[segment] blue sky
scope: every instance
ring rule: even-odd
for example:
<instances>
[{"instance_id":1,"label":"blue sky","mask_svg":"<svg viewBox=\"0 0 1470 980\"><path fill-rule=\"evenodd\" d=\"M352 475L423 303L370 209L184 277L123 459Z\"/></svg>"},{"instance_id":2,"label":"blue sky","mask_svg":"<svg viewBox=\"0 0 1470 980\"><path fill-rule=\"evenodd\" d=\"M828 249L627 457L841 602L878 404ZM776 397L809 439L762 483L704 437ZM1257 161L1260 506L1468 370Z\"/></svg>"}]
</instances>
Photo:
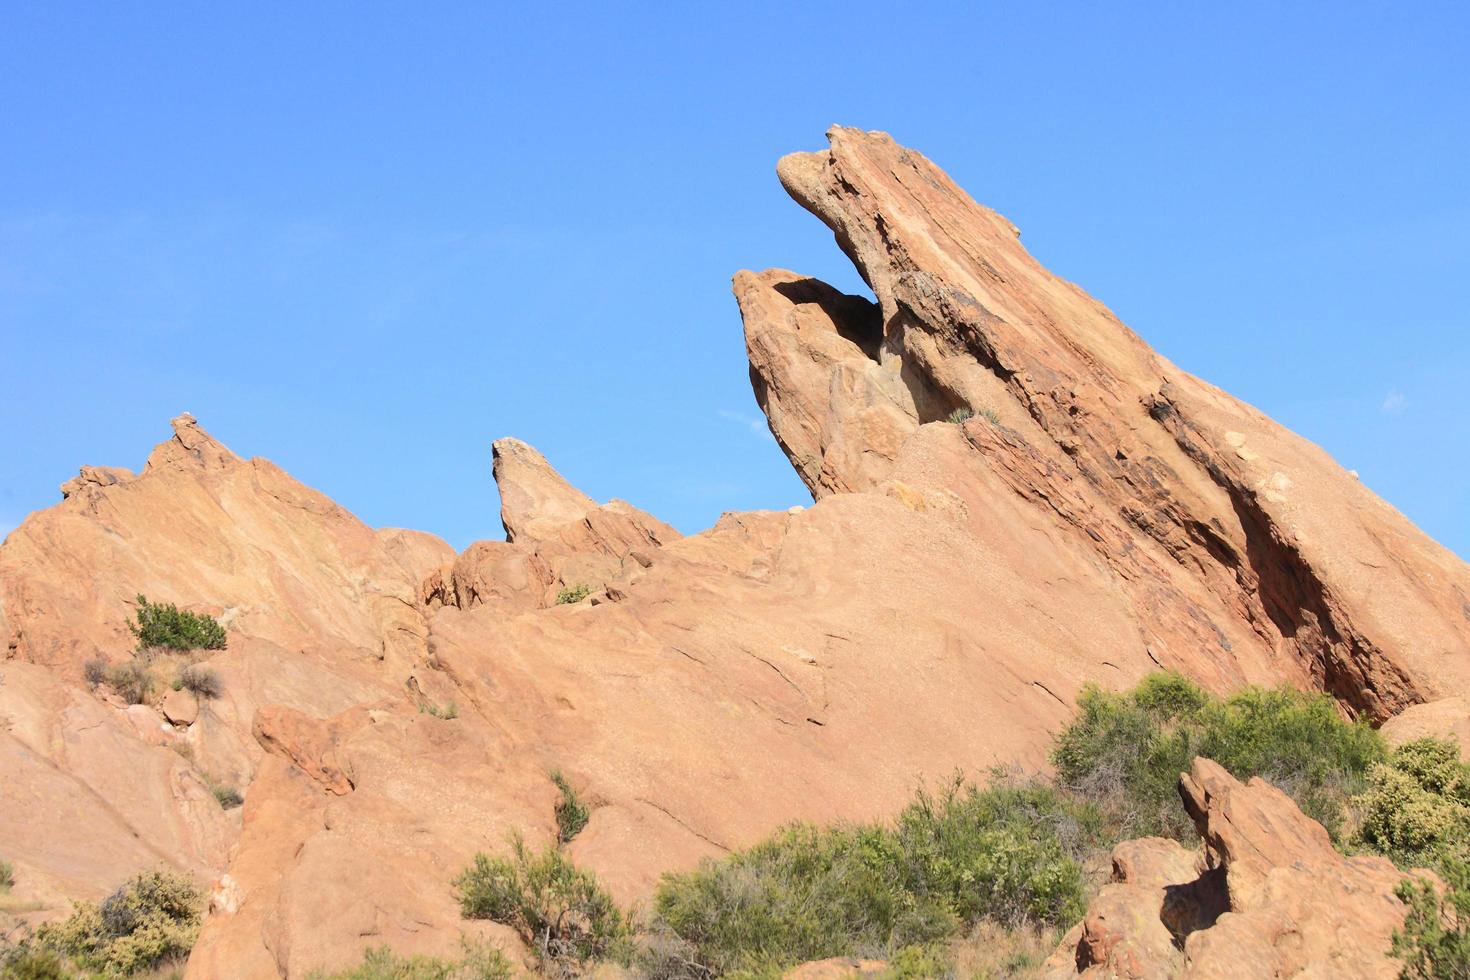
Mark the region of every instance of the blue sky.
<instances>
[{"instance_id":1,"label":"blue sky","mask_svg":"<svg viewBox=\"0 0 1470 980\"><path fill-rule=\"evenodd\" d=\"M977 198L1012 218L1042 262L1091 291L1166 355L1315 440L1442 542L1470 556L1470 313L1470 4L766 4L598 5L386 4L3 4L0 189L0 533L59 498L56 487L82 464L138 466L184 409L239 453L269 457L373 524L426 528L458 545L500 535L488 444L501 434L526 438L591 495L623 497L693 532L728 510L788 506L808 499L761 422L750 390L729 275L741 267L787 266L856 292L861 285L820 224L785 198L772 169L782 152L819 148L831 122L885 130L937 161Z\"/></svg>"}]
</instances>

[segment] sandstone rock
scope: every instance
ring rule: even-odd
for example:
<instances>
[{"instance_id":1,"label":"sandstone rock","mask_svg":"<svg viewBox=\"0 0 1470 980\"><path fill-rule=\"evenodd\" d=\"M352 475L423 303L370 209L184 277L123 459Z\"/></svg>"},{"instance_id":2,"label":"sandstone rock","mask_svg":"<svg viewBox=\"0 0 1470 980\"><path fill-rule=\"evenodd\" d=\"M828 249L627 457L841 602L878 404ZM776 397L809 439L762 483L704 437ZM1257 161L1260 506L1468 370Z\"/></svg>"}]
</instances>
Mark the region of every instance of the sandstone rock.
<instances>
[{"instance_id":1,"label":"sandstone rock","mask_svg":"<svg viewBox=\"0 0 1470 980\"><path fill-rule=\"evenodd\" d=\"M817 499L811 508L726 515L711 529L686 537L624 502L598 505L523 443L504 439L493 448L507 540L479 542L459 554L428 534L370 527L263 459L241 460L184 416L139 472L85 470L58 505L29 518L0 545L0 646L7 661L0 705L19 735L0 743L0 783L27 805L0 808L0 837L26 853L26 872L58 899L104 895L129 875L164 862L223 885L188 967L189 977L295 977L354 964L369 945L454 956L463 931L515 944L503 927L462 921L449 883L478 850L499 853L514 830L536 846L555 839L553 767L598 805L569 852L624 901L647 900L661 875L750 844L791 820L860 820L892 815L922 782L1011 762L1038 769L1084 683L1126 687L1158 667L1176 668L1215 690L1282 682L1329 690L1349 712L1380 720L1412 704L1459 696L1470 677L1469 571L1311 445L1161 359L1092 299L1046 272L1020 246L1010 223L973 202L928 161L881 135L836 129L830 151L786 158L778 170L789 191L830 225L873 289L875 304L782 270L735 277L755 389L777 437ZM1320 921L1279 891L1311 872L1352 910L1350 887L1379 888L1370 867L1300 859L1322 841L1277 808L1202 771L1194 777L1214 859L1238 868L1229 894L1248 905L1203 928L1205 900L1173 901L1181 856L1152 844L1119 853L1117 895L1086 922L1088 956L1118 964L1151 962L1164 936L1193 929L1181 955L1205 963L1211 936L1261 929L1268 910ZM82 664L132 650L126 621L136 594L218 614L230 646L209 661L224 689L183 733L98 698L83 685ZM1296 872L1254 865L1242 848L1266 825L1285 827ZM205 775L245 790L244 812L224 814L206 791ZM557 605L558 590L579 584L617 601ZM1171 910L1142 916L1137 895ZM943 422L958 407L978 413L957 425ZM1364 949L1383 923L1362 921ZM1337 942L1346 964L1360 939Z\"/></svg>"},{"instance_id":2,"label":"sandstone rock","mask_svg":"<svg viewBox=\"0 0 1470 980\"><path fill-rule=\"evenodd\" d=\"M1304 815L1287 796L1258 777L1244 785L1210 760L1196 759L1180 785L1181 796L1203 839L1202 854L1190 854L1174 842L1154 839L1127 842L1115 848L1113 881L1099 892L1082 923L1069 932L1047 965L1049 977L1174 977L1228 980L1240 977L1396 977L1402 964L1388 956L1393 931L1403 923L1405 908L1393 892L1404 877L1387 859L1373 856L1346 857L1334 849L1324 828Z\"/></svg>"},{"instance_id":3,"label":"sandstone rock","mask_svg":"<svg viewBox=\"0 0 1470 980\"><path fill-rule=\"evenodd\" d=\"M1412 740L1428 737L1451 739L1459 744L1462 757L1470 761L1470 696L1457 696L1411 706L1385 723L1380 731L1392 745L1399 745Z\"/></svg>"},{"instance_id":4,"label":"sandstone rock","mask_svg":"<svg viewBox=\"0 0 1470 980\"><path fill-rule=\"evenodd\" d=\"M163 699L160 705L160 709L165 718L174 725L187 726L192 725L198 717L199 707L197 699L190 691L170 691Z\"/></svg>"},{"instance_id":5,"label":"sandstone rock","mask_svg":"<svg viewBox=\"0 0 1470 980\"><path fill-rule=\"evenodd\" d=\"M851 957L839 957L803 964L784 973L782 980L843 980L854 977L875 977L883 974L889 965L884 961L862 959Z\"/></svg>"}]
</instances>

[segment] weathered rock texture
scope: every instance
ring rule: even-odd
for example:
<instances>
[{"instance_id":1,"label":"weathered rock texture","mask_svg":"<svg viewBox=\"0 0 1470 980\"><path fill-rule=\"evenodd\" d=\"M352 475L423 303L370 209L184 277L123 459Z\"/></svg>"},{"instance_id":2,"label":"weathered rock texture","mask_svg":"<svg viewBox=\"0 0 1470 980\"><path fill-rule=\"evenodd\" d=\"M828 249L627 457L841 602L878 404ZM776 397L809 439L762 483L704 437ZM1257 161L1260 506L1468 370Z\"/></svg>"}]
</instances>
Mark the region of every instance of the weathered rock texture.
<instances>
[{"instance_id":1,"label":"weathered rock texture","mask_svg":"<svg viewBox=\"0 0 1470 980\"><path fill-rule=\"evenodd\" d=\"M514 943L500 928L461 922L449 882L477 850L499 850L517 829L535 845L554 838L552 768L561 768L595 808L568 851L626 900L648 897L660 874L753 842L787 820L875 819L895 812L919 781L1008 762L1043 768L1047 743L1087 682L1124 687L1162 666L1223 691L1253 681L1323 688L1372 720L1462 693L1470 676L1470 571L1309 444L1161 359L1098 304L1035 264L1005 220L974 203L929 162L878 134L836 129L830 151L782 160L787 190L830 225L875 292L876 304L786 271L736 276L757 399L817 502L803 511L726 514L712 529L686 537L626 503L596 504L523 443L503 439L492 448L507 540L477 542L458 556L431 535L370 528L265 460L240 460L185 416L140 472L88 467L0 545L0 713L13 721L0 735L0 834L16 867L16 895L59 915L65 897L98 897L131 873L162 862L218 882L189 976L292 976L353 961L370 944L452 955L465 929ZM83 677L88 660L123 661L134 644L125 626L136 593L220 617L230 645L208 657L224 691L193 706L156 696L130 707ZM219 811L209 784L238 785L244 810ZM584 585L593 592L584 602L558 604L559 592ZM941 422L958 407L978 413L963 424Z\"/></svg>"},{"instance_id":2,"label":"weathered rock texture","mask_svg":"<svg viewBox=\"0 0 1470 980\"><path fill-rule=\"evenodd\" d=\"M1070 931L1048 964L1050 977L1127 978L1178 977L1193 980L1234 980L1241 977L1394 978L1403 964L1387 956L1393 931L1402 925L1406 909L1393 892L1404 876L1387 859L1375 856L1345 857L1335 849L1322 826L1304 815L1286 795L1258 777L1244 785L1210 760L1197 759L1180 784L1181 797L1202 838L1202 852L1191 853L1172 840L1150 838L1123 843L1113 851L1113 879L1095 899L1082 923Z\"/></svg>"}]
</instances>

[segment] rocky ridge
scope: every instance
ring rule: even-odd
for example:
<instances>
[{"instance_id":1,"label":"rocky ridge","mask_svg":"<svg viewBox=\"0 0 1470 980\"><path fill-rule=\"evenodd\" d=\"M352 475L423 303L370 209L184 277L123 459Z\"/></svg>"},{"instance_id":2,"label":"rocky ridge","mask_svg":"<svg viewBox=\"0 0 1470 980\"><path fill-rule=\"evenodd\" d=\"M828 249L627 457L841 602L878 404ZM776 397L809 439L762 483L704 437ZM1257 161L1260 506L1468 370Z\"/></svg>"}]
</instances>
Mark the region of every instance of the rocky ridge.
<instances>
[{"instance_id":1,"label":"rocky ridge","mask_svg":"<svg viewBox=\"0 0 1470 980\"><path fill-rule=\"evenodd\" d=\"M501 927L462 922L448 882L477 850L498 850L514 829L536 844L554 839L552 769L561 768L594 804L588 826L567 849L626 901L648 897L660 873L754 842L784 821L882 818L900 807L918 781L1010 762L1037 769L1086 682L1121 688L1164 666L1218 690L1283 682L1330 692L1348 712L1379 722L1463 728L1470 669L1470 570L1308 442L1161 358L1098 303L1038 265L1007 220L975 203L932 163L881 134L834 128L829 150L783 158L777 172L790 195L827 224L874 292L871 301L781 269L735 276L756 398L815 503L797 511L733 514L689 537L624 502L593 502L524 442L501 439L492 450L506 540L478 542L459 554L429 534L371 528L264 459L241 460L185 415L139 472L88 466L0 545L1 783L22 806L0 806L0 833L17 868L17 897L56 911L70 898L99 898L134 871L164 863L215 882L211 913L189 965L189 976L295 976L352 962L370 944L444 955L469 931L516 943ZM219 617L230 645L206 659L223 680L220 698L130 705L88 689L85 664L130 655L126 622L138 593ZM1139 845L1115 887L1150 893L1198 878L1192 862ZM1145 915L1121 940L1088 940L1088 969L1164 939ZM1196 771L1202 819L1263 794ZM1376 871L1330 866L1345 888L1382 892ZM243 789L243 810L221 811L209 790L218 781ZM1238 881L1272 872L1237 861L1223 836L1216 850ZM563 588L589 587L586 602L557 603Z\"/></svg>"}]
</instances>

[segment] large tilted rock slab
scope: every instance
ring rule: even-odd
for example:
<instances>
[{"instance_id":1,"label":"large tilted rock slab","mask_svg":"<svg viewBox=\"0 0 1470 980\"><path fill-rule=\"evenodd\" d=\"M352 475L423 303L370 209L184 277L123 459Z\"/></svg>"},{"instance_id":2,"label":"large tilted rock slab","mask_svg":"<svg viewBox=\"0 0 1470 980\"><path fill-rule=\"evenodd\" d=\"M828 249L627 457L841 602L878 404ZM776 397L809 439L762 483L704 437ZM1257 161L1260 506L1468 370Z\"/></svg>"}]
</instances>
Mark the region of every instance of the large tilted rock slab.
<instances>
[{"instance_id":1,"label":"large tilted rock slab","mask_svg":"<svg viewBox=\"0 0 1470 980\"><path fill-rule=\"evenodd\" d=\"M1160 357L1098 302L1044 270L1023 248L1011 223L976 203L926 158L883 135L838 127L829 132L830 150L785 156L777 168L786 191L828 225L875 295L876 305L780 270L736 276L756 392L776 436L815 496L876 488L901 465L904 434L961 408L989 415L965 426L975 450L960 471L937 476L951 490L983 468L1003 472L1013 492L1035 501L1033 517L1084 550L1107 523L1098 556L1120 576L1134 606L1169 607L1154 648L1167 664L1191 672L1193 659L1279 661L1269 668L1329 690L1352 709L1380 721L1411 704L1463 692L1470 684L1470 570L1310 443ZM1178 611L1220 638L1194 654L1180 648L1197 639ZM1234 641L1241 628L1250 633L1245 649Z\"/></svg>"},{"instance_id":2,"label":"large tilted rock slab","mask_svg":"<svg viewBox=\"0 0 1470 980\"><path fill-rule=\"evenodd\" d=\"M1244 785L1211 760L1197 758L1180 783L1181 798L1202 836L1202 850L1190 852L1173 841L1151 838L1122 843L1113 852L1113 879L1094 900L1082 922L1069 932L1048 964L1049 978L1186 978L1190 980L1236 980L1243 977L1316 978L1396 978L1403 963L1388 957L1393 931L1402 925L1406 909L1393 892L1405 876L1388 859L1372 856L1346 857L1335 849L1322 826L1304 815L1285 794L1258 777Z\"/></svg>"}]
</instances>

